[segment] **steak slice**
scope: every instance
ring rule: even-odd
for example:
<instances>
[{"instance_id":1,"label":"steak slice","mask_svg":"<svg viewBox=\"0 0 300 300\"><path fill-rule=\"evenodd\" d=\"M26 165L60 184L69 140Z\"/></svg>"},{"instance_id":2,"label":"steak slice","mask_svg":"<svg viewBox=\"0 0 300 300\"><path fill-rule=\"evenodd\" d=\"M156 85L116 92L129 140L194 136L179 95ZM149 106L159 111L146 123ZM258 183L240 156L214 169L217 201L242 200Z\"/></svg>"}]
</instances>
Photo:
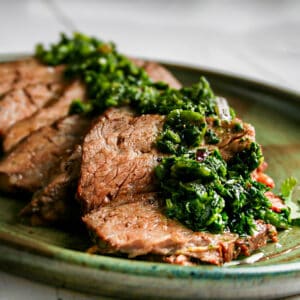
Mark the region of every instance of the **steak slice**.
<instances>
[{"instance_id":1,"label":"steak slice","mask_svg":"<svg viewBox=\"0 0 300 300\"><path fill-rule=\"evenodd\" d=\"M29 84L40 83L61 82L63 77L63 73L64 67L62 65L54 67L41 64L37 59L31 57L31 58L10 62L0 63L0 96L13 89L19 88L19 89L23 88Z\"/></svg>"},{"instance_id":2,"label":"steak slice","mask_svg":"<svg viewBox=\"0 0 300 300\"><path fill-rule=\"evenodd\" d=\"M29 217L32 225L57 224L66 223L67 221L71 222L79 220L80 214L80 209L75 199L75 195L80 172L81 158L82 151L81 150L81 146L77 146L71 155L65 157L60 165L59 172L53 176L49 182L40 190L35 193L30 203L21 211L21 215Z\"/></svg>"},{"instance_id":3,"label":"steak slice","mask_svg":"<svg viewBox=\"0 0 300 300\"><path fill-rule=\"evenodd\" d=\"M154 167L158 164L157 159L159 154L155 146L156 137L161 130L164 122L164 117L159 115L143 115L139 117L134 117L130 112L123 109L117 109L113 108L107 110L98 120L84 140L83 151L83 161L81 169L81 176L78 191L78 195L82 200L82 204L85 211L89 211L113 200L116 196L124 194L130 195L138 193L154 191Z\"/></svg>"},{"instance_id":4,"label":"steak slice","mask_svg":"<svg viewBox=\"0 0 300 300\"><path fill-rule=\"evenodd\" d=\"M159 199L155 193L148 193L146 194L140 194L133 197L122 199L122 197L118 197L117 201L92 212L83 217L83 221L94 235L98 241L99 252L112 254L115 253L122 253L126 254L131 258L142 255L152 254L161 256L182 255L192 256L209 263L219 264L223 262L222 247L222 242L233 244L237 241L238 237L236 234L214 235L198 232L194 232L176 221L166 217L162 212L159 203ZM235 255L231 249L231 256Z\"/></svg>"},{"instance_id":5,"label":"steak slice","mask_svg":"<svg viewBox=\"0 0 300 300\"><path fill-rule=\"evenodd\" d=\"M6 94L0 102L0 136L5 134L10 127L14 124L21 120L25 119L33 114L49 102L56 99L62 91L64 85L57 83L51 83L47 84L43 83L39 83L35 84L30 84L22 88L17 88L12 90Z\"/></svg>"},{"instance_id":6,"label":"steak slice","mask_svg":"<svg viewBox=\"0 0 300 300\"><path fill-rule=\"evenodd\" d=\"M167 218L162 212L158 197L155 193L147 193L124 199L118 197L115 202L104 206L100 210L95 210L83 217L83 220L94 237L97 244L98 252L106 254L126 254L131 258L138 256L151 254L162 256L165 262L179 264L192 264L200 261L207 263L219 265L237 258L238 254L250 255L253 251L266 244L267 240L274 237L274 227L258 220L258 231L253 237L241 238L236 234L229 233L217 234L212 234L204 232L194 232L178 222L174 220Z\"/></svg>"},{"instance_id":7,"label":"steak slice","mask_svg":"<svg viewBox=\"0 0 300 300\"><path fill-rule=\"evenodd\" d=\"M51 174L55 171L61 160L67 151L72 151L75 145L80 143L90 123L89 120L77 115L67 117L50 126L45 127L35 132L21 143L0 162L0 190L7 192L26 191L33 192L42 187L48 181Z\"/></svg>"},{"instance_id":8,"label":"steak slice","mask_svg":"<svg viewBox=\"0 0 300 300\"><path fill-rule=\"evenodd\" d=\"M155 146L156 136L163 126L164 117L156 115L145 115L137 117L128 112L117 109L111 109L101 116L84 139L80 181L77 192L79 200L87 213L83 216L83 220L98 244L98 250L102 253L121 253L133 257L147 255L161 255L165 261L173 263L201 261L218 265L236 258L240 253L247 254L264 244L270 238L274 237L275 228L259 221L258 232L255 236L244 239L239 238L237 234L227 233L214 235L202 232L194 232L178 222L167 218L163 213L163 209L157 191L153 170L162 154L158 152Z\"/></svg>"},{"instance_id":9,"label":"steak slice","mask_svg":"<svg viewBox=\"0 0 300 300\"><path fill-rule=\"evenodd\" d=\"M0 97L5 93L13 88L14 86L18 81L20 72L19 70L29 69L32 68L33 70L37 63L37 61L31 58L27 59L21 60L19 60L11 62L4 62L0 63Z\"/></svg>"},{"instance_id":10,"label":"steak slice","mask_svg":"<svg viewBox=\"0 0 300 300\"><path fill-rule=\"evenodd\" d=\"M60 97L49 105L41 109L31 116L17 123L8 130L4 138L3 144L3 148L5 152L9 151L17 144L23 139L31 133L45 126L50 125L59 119L66 116L68 114L70 105L74 99L85 99L85 87L79 81L75 81L68 86ZM19 112L21 108L19 106L15 109Z\"/></svg>"}]
</instances>

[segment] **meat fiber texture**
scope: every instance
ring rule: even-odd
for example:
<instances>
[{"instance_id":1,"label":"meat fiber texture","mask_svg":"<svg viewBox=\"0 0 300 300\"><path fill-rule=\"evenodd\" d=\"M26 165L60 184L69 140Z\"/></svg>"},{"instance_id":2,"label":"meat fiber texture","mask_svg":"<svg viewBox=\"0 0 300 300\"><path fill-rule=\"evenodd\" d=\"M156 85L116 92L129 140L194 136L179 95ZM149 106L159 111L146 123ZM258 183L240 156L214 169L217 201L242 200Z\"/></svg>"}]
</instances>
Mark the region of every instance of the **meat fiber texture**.
<instances>
[{"instance_id":1,"label":"meat fiber texture","mask_svg":"<svg viewBox=\"0 0 300 300\"><path fill-rule=\"evenodd\" d=\"M74 199L74 196L76 192L77 184L80 172L82 150L80 145L77 145L73 151L62 160L58 169L50 179L48 183L41 189L35 192L30 203L21 211L21 215L29 218L32 225L59 224L73 224L78 222L80 214L79 207Z\"/></svg>"},{"instance_id":2,"label":"meat fiber texture","mask_svg":"<svg viewBox=\"0 0 300 300\"><path fill-rule=\"evenodd\" d=\"M85 89L82 83L75 81L70 83L56 100L38 110L37 112L26 118L16 123L7 131L3 140L3 148L5 152L8 152L14 147L21 141L28 136L33 132L41 128L52 124L63 117L67 116L69 112L69 108L71 104L74 99L85 99Z\"/></svg>"},{"instance_id":3,"label":"meat fiber texture","mask_svg":"<svg viewBox=\"0 0 300 300\"><path fill-rule=\"evenodd\" d=\"M0 136L3 136L10 127L17 122L26 118L33 114L46 104L59 97L64 85L63 75L64 66L51 67L40 64L37 60L31 58L29 59L7 63L0 63L0 70Z\"/></svg>"},{"instance_id":4,"label":"meat fiber texture","mask_svg":"<svg viewBox=\"0 0 300 300\"><path fill-rule=\"evenodd\" d=\"M63 157L68 151L72 151L75 146L80 143L91 121L77 115L73 115L63 119L50 126L46 126L35 132L20 144L0 162L0 189L6 192L12 192L21 191L34 192L46 184Z\"/></svg>"}]
</instances>

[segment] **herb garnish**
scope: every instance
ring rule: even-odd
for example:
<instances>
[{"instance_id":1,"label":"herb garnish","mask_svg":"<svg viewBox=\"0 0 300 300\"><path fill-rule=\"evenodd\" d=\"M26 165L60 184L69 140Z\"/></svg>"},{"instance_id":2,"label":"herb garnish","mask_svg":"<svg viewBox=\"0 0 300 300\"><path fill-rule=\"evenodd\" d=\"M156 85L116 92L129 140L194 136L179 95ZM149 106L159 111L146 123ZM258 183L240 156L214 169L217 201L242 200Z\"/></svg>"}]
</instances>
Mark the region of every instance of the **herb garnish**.
<instances>
[{"instance_id":1,"label":"herb garnish","mask_svg":"<svg viewBox=\"0 0 300 300\"><path fill-rule=\"evenodd\" d=\"M197 162L197 153L192 153L164 158L162 162L156 169L156 174L160 182L161 188L163 192L163 196L166 200L166 212L168 216L179 220L194 230L199 231L207 230L213 232L223 232L226 228L241 235L252 234L256 231L256 225L255 220L261 219L276 226L278 228L287 228L289 224L289 212L284 210L280 213L276 213L271 210L271 203L264 194L268 189L266 186L253 180L248 176L239 175L234 177L229 174L227 165L217 149L210 153L208 150L202 149L206 154L204 159Z\"/></svg>"},{"instance_id":2,"label":"herb garnish","mask_svg":"<svg viewBox=\"0 0 300 300\"><path fill-rule=\"evenodd\" d=\"M205 115L216 115L215 97L208 83L205 78L201 77L199 82L190 87L178 90L170 87L166 84L161 82L154 83L143 69L136 66L126 57L118 52L113 43L107 43L92 37L88 37L79 33L75 33L72 39L63 34L61 35L61 39L58 43L51 46L47 51L42 45L38 45L36 49L36 56L43 62L50 65L66 64L65 77L70 78L78 77L83 80L87 87L88 99L85 103L78 100L74 101L71 107L71 113L99 114L109 107L115 106L130 105L141 114L148 113L155 113L167 115L172 111L176 109L195 111Z\"/></svg>"}]
</instances>

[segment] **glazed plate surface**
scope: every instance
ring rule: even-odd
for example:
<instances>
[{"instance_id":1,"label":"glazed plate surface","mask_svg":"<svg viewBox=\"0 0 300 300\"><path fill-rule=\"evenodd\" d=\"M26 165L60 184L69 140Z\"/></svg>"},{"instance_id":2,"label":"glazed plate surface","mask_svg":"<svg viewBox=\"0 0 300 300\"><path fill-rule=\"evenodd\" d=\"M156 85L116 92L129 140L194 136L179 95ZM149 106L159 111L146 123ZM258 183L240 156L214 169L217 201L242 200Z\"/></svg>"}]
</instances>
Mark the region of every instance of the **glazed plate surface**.
<instances>
[{"instance_id":1,"label":"glazed plate surface","mask_svg":"<svg viewBox=\"0 0 300 300\"><path fill-rule=\"evenodd\" d=\"M0 268L9 272L49 284L95 294L123 298L180 299L184 298L201 299L229 299L248 298L265 299L300 294L300 227L294 227L279 234L279 244L270 243L249 258L244 258L221 267L203 265L196 267L184 267L165 264L88 254L84 252L90 245L86 232L81 228L64 229L39 227L31 227L19 221L18 213L29 199L11 198L0 193ZM166 64L168 68L186 85L193 83L202 75L206 76L211 83L216 94L226 97L235 109L239 117L255 126L257 141L262 145L266 160L269 164L268 174L272 176L279 187L281 182L288 176L295 176L300 182L300 96L291 92L233 76L190 67ZM300 199L300 189L293 194L295 199ZM17 56L5 56L2 60Z\"/></svg>"}]
</instances>

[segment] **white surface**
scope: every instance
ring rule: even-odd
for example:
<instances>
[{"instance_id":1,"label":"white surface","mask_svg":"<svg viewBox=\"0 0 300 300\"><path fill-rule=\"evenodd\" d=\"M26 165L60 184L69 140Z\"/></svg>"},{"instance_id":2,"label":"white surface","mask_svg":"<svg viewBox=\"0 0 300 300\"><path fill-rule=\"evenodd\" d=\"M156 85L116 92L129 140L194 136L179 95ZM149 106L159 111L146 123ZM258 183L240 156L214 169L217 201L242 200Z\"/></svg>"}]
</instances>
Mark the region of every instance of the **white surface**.
<instances>
[{"instance_id":1,"label":"white surface","mask_svg":"<svg viewBox=\"0 0 300 300\"><path fill-rule=\"evenodd\" d=\"M65 1L38 1L34 0L12 1L0 0L0 53L32 51L37 42L51 42L57 40L59 31L69 32L76 30L117 42L122 52L133 55L195 65L233 73L275 84L300 92L300 1L198 1L194 0L182 1L153 0L145 1L138 0L126 1ZM21 299L53 299L76 300L96 298L38 284L0 272L0 300Z\"/></svg>"},{"instance_id":2,"label":"white surface","mask_svg":"<svg viewBox=\"0 0 300 300\"><path fill-rule=\"evenodd\" d=\"M58 37L58 32L76 30L99 36L105 39L113 40L119 45L119 49L128 54L207 67L243 75L296 90L300 93L300 2L296 0L292 1L204 1L188 0L184 1L176 0L172 1L160 0L143 1L139 0L125 1L120 0L112 1L61 1L57 0L47 1L26 0L20 1L8 1L0 0L0 53L32 51L37 42L47 42L56 41Z\"/></svg>"}]
</instances>

